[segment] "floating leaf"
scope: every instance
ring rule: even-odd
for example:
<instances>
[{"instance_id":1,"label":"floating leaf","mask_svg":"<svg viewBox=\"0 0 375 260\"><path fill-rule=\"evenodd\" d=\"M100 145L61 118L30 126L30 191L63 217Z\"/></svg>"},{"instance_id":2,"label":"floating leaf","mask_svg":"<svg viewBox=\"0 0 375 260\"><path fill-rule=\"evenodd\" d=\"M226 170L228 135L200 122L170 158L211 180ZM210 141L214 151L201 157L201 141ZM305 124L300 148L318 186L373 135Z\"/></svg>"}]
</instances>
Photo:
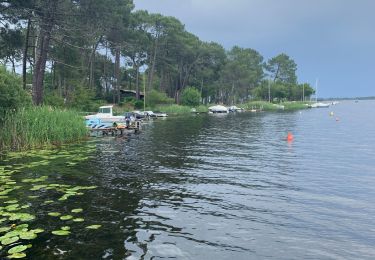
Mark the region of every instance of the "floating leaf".
<instances>
[{"instance_id":1,"label":"floating leaf","mask_svg":"<svg viewBox=\"0 0 375 260\"><path fill-rule=\"evenodd\" d=\"M10 227L3 227L1 228L0 229L0 233L2 233L10 230L12 228Z\"/></svg>"},{"instance_id":2,"label":"floating leaf","mask_svg":"<svg viewBox=\"0 0 375 260\"><path fill-rule=\"evenodd\" d=\"M6 204L15 204L19 201L17 200L12 200L4 202Z\"/></svg>"},{"instance_id":3,"label":"floating leaf","mask_svg":"<svg viewBox=\"0 0 375 260\"><path fill-rule=\"evenodd\" d=\"M13 213L11 217L8 219L12 221L15 220L26 221L30 221L35 219L35 216L28 213Z\"/></svg>"},{"instance_id":4,"label":"floating leaf","mask_svg":"<svg viewBox=\"0 0 375 260\"><path fill-rule=\"evenodd\" d=\"M19 237L17 236L13 236L15 237L8 237L6 238L1 241L2 245L8 245L18 241L19 239Z\"/></svg>"},{"instance_id":5,"label":"floating leaf","mask_svg":"<svg viewBox=\"0 0 375 260\"><path fill-rule=\"evenodd\" d=\"M61 227L61 230L67 231L71 229L70 228L69 226L63 226L65 227Z\"/></svg>"},{"instance_id":6,"label":"floating leaf","mask_svg":"<svg viewBox=\"0 0 375 260\"><path fill-rule=\"evenodd\" d=\"M34 195L30 195L32 196L28 196L28 198L33 199L35 199L39 197L40 196Z\"/></svg>"},{"instance_id":7,"label":"floating leaf","mask_svg":"<svg viewBox=\"0 0 375 260\"><path fill-rule=\"evenodd\" d=\"M48 215L53 217L57 217L61 215L61 213L55 212L52 212L48 213Z\"/></svg>"},{"instance_id":8,"label":"floating leaf","mask_svg":"<svg viewBox=\"0 0 375 260\"><path fill-rule=\"evenodd\" d=\"M15 227L16 230L21 230L26 228L27 229L29 225L27 224L21 224Z\"/></svg>"},{"instance_id":9,"label":"floating leaf","mask_svg":"<svg viewBox=\"0 0 375 260\"><path fill-rule=\"evenodd\" d=\"M50 204L54 202L53 200L48 200L43 202L46 204Z\"/></svg>"},{"instance_id":10,"label":"floating leaf","mask_svg":"<svg viewBox=\"0 0 375 260\"><path fill-rule=\"evenodd\" d=\"M69 215L63 215L65 216L61 216L60 219L63 220L69 220L73 218L73 216Z\"/></svg>"},{"instance_id":11,"label":"floating leaf","mask_svg":"<svg viewBox=\"0 0 375 260\"><path fill-rule=\"evenodd\" d=\"M29 240L35 239L37 236L34 232L28 231L30 232L24 232L20 234L20 238L22 239Z\"/></svg>"},{"instance_id":12,"label":"floating leaf","mask_svg":"<svg viewBox=\"0 0 375 260\"><path fill-rule=\"evenodd\" d=\"M83 209L79 208L71 210L71 212L75 213L79 213L83 211Z\"/></svg>"},{"instance_id":13,"label":"floating leaf","mask_svg":"<svg viewBox=\"0 0 375 260\"><path fill-rule=\"evenodd\" d=\"M13 254L22 252L28 248L26 245L17 245L19 246L12 247L12 248L8 250L8 254Z\"/></svg>"},{"instance_id":14,"label":"floating leaf","mask_svg":"<svg viewBox=\"0 0 375 260\"><path fill-rule=\"evenodd\" d=\"M84 219L82 218L77 218L73 219L73 222L84 222Z\"/></svg>"},{"instance_id":15,"label":"floating leaf","mask_svg":"<svg viewBox=\"0 0 375 260\"><path fill-rule=\"evenodd\" d=\"M8 256L8 258L14 259L18 259L26 257L26 254L22 252L20 253L16 253Z\"/></svg>"},{"instance_id":16,"label":"floating leaf","mask_svg":"<svg viewBox=\"0 0 375 260\"><path fill-rule=\"evenodd\" d=\"M54 230L56 231L52 231L52 234L60 236L66 236L70 234L70 231L64 230Z\"/></svg>"},{"instance_id":17,"label":"floating leaf","mask_svg":"<svg viewBox=\"0 0 375 260\"><path fill-rule=\"evenodd\" d=\"M36 234L44 232L44 229L37 228L37 229L30 230L30 232L32 232Z\"/></svg>"},{"instance_id":18,"label":"floating leaf","mask_svg":"<svg viewBox=\"0 0 375 260\"><path fill-rule=\"evenodd\" d=\"M86 229L97 229L101 228L101 225L89 225L91 226L87 226Z\"/></svg>"}]
</instances>

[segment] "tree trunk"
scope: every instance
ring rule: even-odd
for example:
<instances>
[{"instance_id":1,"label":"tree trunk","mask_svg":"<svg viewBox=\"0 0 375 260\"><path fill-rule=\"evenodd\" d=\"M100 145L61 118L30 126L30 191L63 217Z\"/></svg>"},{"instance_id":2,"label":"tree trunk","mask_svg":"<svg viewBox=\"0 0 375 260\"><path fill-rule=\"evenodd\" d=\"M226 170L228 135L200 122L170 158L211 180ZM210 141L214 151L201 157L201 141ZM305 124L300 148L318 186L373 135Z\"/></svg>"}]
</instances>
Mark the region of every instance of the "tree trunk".
<instances>
[{"instance_id":1,"label":"tree trunk","mask_svg":"<svg viewBox=\"0 0 375 260\"><path fill-rule=\"evenodd\" d=\"M53 27L49 25L41 29L38 38L39 38L38 43L36 54L36 58L34 71L33 78L33 101L35 105L41 105L43 101L43 83L44 77L47 58L51 36L50 31Z\"/></svg>"},{"instance_id":2,"label":"tree trunk","mask_svg":"<svg viewBox=\"0 0 375 260\"><path fill-rule=\"evenodd\" d=\"M41 105L43 102L43 83L44 79L47 56L49 49L51 37L51 33L55 22L55 14L57 9L58 1L50 0L46 5L48 12L42 19L37 43L36 49L34 65L33 82L33 101L35 105Z\"/></svg>"},{"instance_id":3,"label":"tree trunk","mask_svg":"<svg viewBox=\"0 0 375 260\"><path fill-rule=\"evenodd\" d=\"M135 66L136 70L136 99L138 100L140 99L140 95L139 82L139 69L137 65Z\"/></svg>"},{"instance_id":4,"label":"tree trunk","mask_svg":"<svg viewBox=\"0 0 375 260\"><path fill-rule=\"evenodd\" d=\"M25 46L23 56L23 89L26 89L27 71L27 58L29 43L29 39L31 24L31 20L29 17L28 22L26 34L25 41Z\"/></svg>"},{"instance_id":5,"label":"tree trunk","mask_svg":"<svg viewBox=\"0 0 375 260\"><path fill-rule=\"evenodd\" d=\"M120 48L118 47L116 47L115 52L115 82L113 94L113 100L115 104L117 99L118 104L120 101L120 84L119 86L120 76L119 74L120 70Z\"/></svg>"},{"instance_id":6,"label":"tree trunk","mask_svg":"<svg viewBox=\"0 0 375 260\"><path fill-rule=\"evenodd\" d=\"M151 69L149 73L149 77L148 88L149 92L151 89L153 80L155 69L156 59L157 55L158 43L158 38L156 38L155 43L154 49L152 62Z\"/></svg>"}]
</instances>

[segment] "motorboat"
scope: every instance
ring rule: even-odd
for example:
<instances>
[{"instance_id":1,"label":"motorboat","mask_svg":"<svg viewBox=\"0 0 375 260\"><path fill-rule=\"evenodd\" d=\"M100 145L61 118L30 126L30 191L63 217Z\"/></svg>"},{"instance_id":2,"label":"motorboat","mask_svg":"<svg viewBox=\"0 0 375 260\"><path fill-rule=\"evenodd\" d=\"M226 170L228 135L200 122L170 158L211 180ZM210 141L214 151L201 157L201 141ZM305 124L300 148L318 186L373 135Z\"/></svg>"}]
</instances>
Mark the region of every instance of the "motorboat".
<instances>
[{"instance_id":1,"label":"motorboat","mask_svg":"<svg viewBox=\"0 0 375 260\"><path fill-rule=\"evenodd\" d=\"M228 113L229 111L227 107L220 105L214 105L216 106L212 106L208 108L209 112L212 113Z\"/></svg>"}]
</instances>

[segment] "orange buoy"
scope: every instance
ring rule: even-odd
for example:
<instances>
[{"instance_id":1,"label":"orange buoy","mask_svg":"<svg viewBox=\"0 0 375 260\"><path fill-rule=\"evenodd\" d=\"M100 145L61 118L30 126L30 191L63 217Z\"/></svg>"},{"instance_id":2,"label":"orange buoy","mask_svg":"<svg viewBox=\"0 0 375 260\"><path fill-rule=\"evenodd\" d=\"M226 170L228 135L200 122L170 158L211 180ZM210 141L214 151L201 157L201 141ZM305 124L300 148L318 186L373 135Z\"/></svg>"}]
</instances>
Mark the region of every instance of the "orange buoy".
<instances>
[{"instance_id":1,"label":"orange buoy","mask_svg":"<svg viewBox=\"0 0 375 260\"><path fill-rule=\"evenodd\" d=\"M294 137L292 134L293 133L288 132L287 139L287 141L293 141Z\"/></svg>"}]
</instances>

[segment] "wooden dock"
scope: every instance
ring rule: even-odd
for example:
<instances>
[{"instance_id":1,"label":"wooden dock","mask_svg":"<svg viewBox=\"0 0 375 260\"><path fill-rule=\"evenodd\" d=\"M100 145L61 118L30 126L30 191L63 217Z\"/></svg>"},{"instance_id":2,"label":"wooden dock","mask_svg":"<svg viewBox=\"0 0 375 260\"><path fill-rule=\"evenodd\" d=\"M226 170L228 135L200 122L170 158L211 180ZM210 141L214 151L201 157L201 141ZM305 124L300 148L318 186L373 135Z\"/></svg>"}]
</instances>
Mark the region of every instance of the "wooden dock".
<instances>
[{"instance_id":1,"label":"wooden dock","mask_svg":"<svg viewBox=\"0 0 375 260\"><path fill-rule=\"evenodd\" d=\"M103 127L90 127L89 129L89 133L91 137L96 137L113 136L117 136L121 137L122 136L126 136L131 134L135 134L141 131L141 123L140 121L136 121L131 125L127 127L123 126Z\"/></svg>"}]
</instances>

